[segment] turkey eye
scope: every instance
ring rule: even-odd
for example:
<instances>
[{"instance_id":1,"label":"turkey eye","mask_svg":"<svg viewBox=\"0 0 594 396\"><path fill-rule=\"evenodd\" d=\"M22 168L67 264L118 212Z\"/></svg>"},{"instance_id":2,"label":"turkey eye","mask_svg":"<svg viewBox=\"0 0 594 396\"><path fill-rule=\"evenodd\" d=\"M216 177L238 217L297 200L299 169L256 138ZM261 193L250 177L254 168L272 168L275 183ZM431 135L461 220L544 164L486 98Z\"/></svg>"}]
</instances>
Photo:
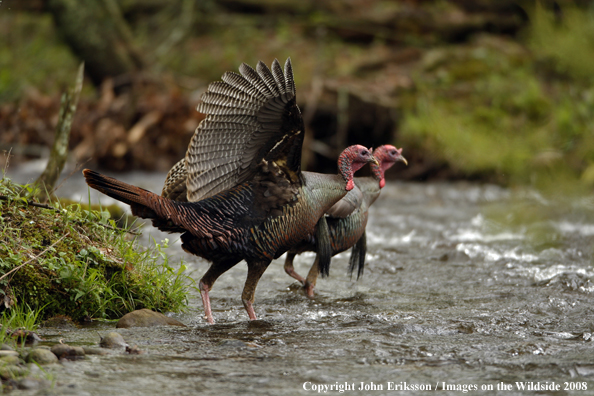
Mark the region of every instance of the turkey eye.
<instances>
[{"instance_id":1,"label":"turkey eye","mask_svg":"<svg viewBox=\"0 0 594 396\"><path fill-rule=\"evenodd\" d=\"M362 155L368 155L368 151L364 150L363 152L362 150Z\"/></svg>"}]
</instances>

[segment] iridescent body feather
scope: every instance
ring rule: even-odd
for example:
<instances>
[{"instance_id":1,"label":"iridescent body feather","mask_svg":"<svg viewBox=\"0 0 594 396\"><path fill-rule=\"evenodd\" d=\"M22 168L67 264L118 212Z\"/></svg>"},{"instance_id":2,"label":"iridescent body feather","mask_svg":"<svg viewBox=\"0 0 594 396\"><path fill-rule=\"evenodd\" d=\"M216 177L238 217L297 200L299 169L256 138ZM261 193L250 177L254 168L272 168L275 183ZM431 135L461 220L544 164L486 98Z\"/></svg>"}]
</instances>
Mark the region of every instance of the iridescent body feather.
<instances>
[{"instance_id":1,"label":"iridescent body feather","mask_svg":"<svg viewBox=\"0 0 594 396\"><path fill-rule=\"evenodd\" d=\"M182 233L183 249L213 262L199 283L207 321L213 322L209 293L217 278L244 258L248 264L248 273L241 299L251 320L256 318L253 306L255 289L260 278L272 260L316 231L317 222L329 208L346 194L355 171L374 159L369 150L361 146L351 146L344 151L339 160L341 173L337 175L323 175L301 172L300 166L303 137L303 122L296 102L291 63L288 59L283 70L275 59L270 69L260 61L255 70L243 63L240 67L241 74L225 73L222 81L210 85L198 109L207 114L191 140L184 162L175 166L161 196L89 170L83 171L89 186L130 205L134 215L149 219L161 230ZM184 188L178 177L184 170L187 174Z\"/></svg>"}]
</instances>

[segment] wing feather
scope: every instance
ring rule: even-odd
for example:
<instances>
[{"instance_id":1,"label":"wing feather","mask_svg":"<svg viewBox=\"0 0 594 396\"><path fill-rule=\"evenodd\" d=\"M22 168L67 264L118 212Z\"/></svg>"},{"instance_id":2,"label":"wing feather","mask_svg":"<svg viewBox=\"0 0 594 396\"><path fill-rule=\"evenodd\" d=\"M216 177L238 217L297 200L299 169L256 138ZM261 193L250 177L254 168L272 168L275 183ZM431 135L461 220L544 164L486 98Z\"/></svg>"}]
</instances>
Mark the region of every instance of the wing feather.
<instances>
[{"instance_id":1,"label":"wing feather","mask_svg":"<svg viewBox=\"0 0 594 396\"><path fill-rule=\"evenodd\" d=\"M253 179L260 172L263 161L276 161L285 177L294 183L299 181L301 154L303 139L303 123L300 111L296 103L295 88L291 63L288 58L283 71L277 59L272 64L271 69L260 61L255 69L244 63L239 68L240 74L229 72L224 73L221 81L210 83L197 110L206 114L206 118L201 122L192 138L186 154L185 161L187 196L189 201L201 200Z\"/></svg>"}]
</instances>

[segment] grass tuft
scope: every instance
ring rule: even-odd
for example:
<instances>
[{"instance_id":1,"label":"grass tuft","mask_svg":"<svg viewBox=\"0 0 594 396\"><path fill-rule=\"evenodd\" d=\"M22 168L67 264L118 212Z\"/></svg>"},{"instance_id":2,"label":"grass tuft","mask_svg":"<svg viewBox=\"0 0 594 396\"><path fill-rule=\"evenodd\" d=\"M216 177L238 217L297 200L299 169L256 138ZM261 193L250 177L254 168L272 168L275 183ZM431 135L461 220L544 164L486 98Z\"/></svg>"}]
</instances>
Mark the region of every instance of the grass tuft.
<instances>
[{"instance_id":1,"label":"grass tuft","mask_svg":"<svg viewBox=\"0 0 594 396\"><path fill-rule=\"evenodd\" d=\"M92 318L101 319L115 319L132 310L146 308L164 312L185 310L187 305L187 292L193 280L185 274L186 265L171 266L166 253L167 240L148 249L139 246L135 237L123 229L119 229L106 210L88 210L82 204L70 204L66 206L55 203L56 209L34 207L28 204L30 198L34 193L32 186L15 184L3 177L0 181L0 194L9 199L0 201L0 296L4 309L27 306L42 313L35 319L44 319L59 315L68 316L76 322Z\"/></svg>"}]
</instances>

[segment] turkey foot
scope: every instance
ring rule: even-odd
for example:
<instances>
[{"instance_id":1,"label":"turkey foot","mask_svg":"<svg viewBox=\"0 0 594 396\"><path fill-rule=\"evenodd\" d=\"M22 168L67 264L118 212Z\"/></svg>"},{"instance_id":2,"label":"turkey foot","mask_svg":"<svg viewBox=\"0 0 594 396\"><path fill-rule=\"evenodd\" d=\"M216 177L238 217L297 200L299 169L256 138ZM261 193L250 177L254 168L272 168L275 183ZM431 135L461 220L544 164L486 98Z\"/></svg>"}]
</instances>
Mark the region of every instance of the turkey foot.
<instances>
[{"instance_id":1,"label":"turkey foot","mask_svg":"<svg viewBox=\"0 0 594 396\"><path fill-rule=\"evenodd\" d=\"M315 283L312 283L308 281L305 281L303 288L306 296L311 299L314 299L315 297L314 288L315 290Z\"/></svg>"}]
</instances>

